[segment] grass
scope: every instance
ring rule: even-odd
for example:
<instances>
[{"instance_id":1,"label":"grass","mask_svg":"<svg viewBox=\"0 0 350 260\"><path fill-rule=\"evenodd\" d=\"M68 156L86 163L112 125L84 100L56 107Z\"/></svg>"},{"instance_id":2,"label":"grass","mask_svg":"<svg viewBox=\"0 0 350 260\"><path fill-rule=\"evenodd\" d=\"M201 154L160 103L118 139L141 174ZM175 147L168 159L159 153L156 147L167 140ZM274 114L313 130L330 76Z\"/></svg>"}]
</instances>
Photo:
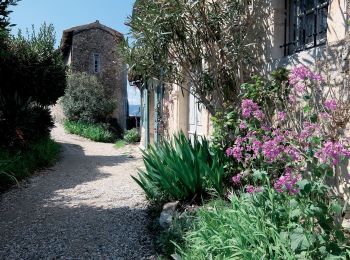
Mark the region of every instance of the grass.
<instances>
[{"instance_id":1,"label":"grass","mask_svg":"<svg viewBox=\"0 0 350 260\"><path fill-rule=\"evenodd\" d=\"M60 151L60 146L48 137L46 137L30 145L21 151L11 152L5 149L0 149L0 188L3 189L9 185L13 184L26 177L27 177L35 171L42 168L52 165L56 160Z\"/></svg>"},{"instance_id":2,"label":"grass","mask_svg":"<svg viewBox=\"0 0 350 260\"><path fill-rule=\"evenodd\" d=\"M115 140L115 136L113 132L109 131L104 125L100 124L95 124L87 123L79 121L67 121L69 120L65 121L64 126L65 130L69 133L78 135L96 142L100 142L109 143L114 141Z\"/></svg>"},{"instance_id":3,"label":"grass","mask_svg":"<svg viewBox=\"0 0 350 260\"><path fill-rule=\"evenodd\" d=\"M225 201L218 201L212 202L199 210L194 228L184 236L185 244L177 249L183 259L194 259L198 260L211 259L241 259L245 260L256 259L295 259L291 250L288 242L282 240L278 227L273 222L265 213L263 208L257 206L252 203L252 198L245 196L240 198L233 196L231 205L227 205Z\"/></svg>"},{"instance_id":4,"label":"grass","mask_svg":"<svg viewBox=\"0 0 350 260\"><path fill-rule=\"evenodd\" d=\"M128 143L124 140L118 140L115 144L115 148L119 149L124 148L127 144Z\"/></svg>"}]
</instances>

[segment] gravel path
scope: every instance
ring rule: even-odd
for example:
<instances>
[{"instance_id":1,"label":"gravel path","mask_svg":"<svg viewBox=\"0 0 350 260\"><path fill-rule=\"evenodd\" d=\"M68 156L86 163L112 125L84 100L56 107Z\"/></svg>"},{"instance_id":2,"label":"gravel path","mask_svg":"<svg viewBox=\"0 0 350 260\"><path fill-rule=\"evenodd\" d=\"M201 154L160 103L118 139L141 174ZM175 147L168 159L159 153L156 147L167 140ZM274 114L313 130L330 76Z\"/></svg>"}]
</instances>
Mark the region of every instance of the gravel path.
<instances>
[{"instance_id":1,"label":"gravel path","mask_svg":"<svg viewBox=\"0 0 350 260\"><path fill-rule=\"evenodd\" d=\"M130 177L142 164L141 157L137 147L129 146L124 149L116 149L110 144L95 143L76 136L65 134L62 127L58 126L53 130L52 135L62 146L62 155L56 166L33 177L19 188L14 188L0 197L0 259L153 259L153 252L151 240L147 230L147 220L146 205L143 193ZM134 158L129 158L128 154L132 154Z\"/></svg>"}]
</instances>

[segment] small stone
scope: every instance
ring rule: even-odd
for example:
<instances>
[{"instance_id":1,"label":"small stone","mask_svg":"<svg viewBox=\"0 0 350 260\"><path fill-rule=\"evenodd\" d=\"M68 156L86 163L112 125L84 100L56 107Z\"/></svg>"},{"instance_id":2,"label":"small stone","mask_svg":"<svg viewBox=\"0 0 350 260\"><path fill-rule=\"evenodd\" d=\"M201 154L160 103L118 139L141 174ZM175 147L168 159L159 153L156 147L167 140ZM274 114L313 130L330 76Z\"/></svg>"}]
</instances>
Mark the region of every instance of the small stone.
<instances>
[{"instance_id":1,"label":"small stone","mask_svg":"<svg viewBox=\"0 0 350 260\"><path fill-rule=\"evenodd\" d=\"M170 226L173 220L174 215L177 207L179 203L179 201L175 201L177 202L172 202L168 203L163 206L163 209L160 215L159 222L160 226L164 229L168 229Z\"/></svg>"}]
</instances>

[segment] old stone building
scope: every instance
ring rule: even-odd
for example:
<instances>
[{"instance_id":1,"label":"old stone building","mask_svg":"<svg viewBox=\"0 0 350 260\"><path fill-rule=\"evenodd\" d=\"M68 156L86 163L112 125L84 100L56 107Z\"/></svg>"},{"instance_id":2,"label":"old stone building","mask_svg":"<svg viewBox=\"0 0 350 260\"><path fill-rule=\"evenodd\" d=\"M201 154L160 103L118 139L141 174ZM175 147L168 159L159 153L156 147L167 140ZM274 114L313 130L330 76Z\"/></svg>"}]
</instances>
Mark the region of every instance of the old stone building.
<instances>
[{"instance_id":1,"label":"old stone building","mask_svg":"<svg viewBox=\"0 0 350 260\"><path fill-rule=\"evenodd\" d=\"M127 71L126 66L122 61L117 51L117 44L123 39L123 35L119 32L113 29L103 25L98 20L96 22L71 28L64 31L62 37L60 47L66 63L72 72L85 72L91 74L96 75L108 92L107 94L114 97L116 102L116 108L112 116L117 119L120 126L125 129L126 125L127 109Z\"/></svg>"}]
</instances>

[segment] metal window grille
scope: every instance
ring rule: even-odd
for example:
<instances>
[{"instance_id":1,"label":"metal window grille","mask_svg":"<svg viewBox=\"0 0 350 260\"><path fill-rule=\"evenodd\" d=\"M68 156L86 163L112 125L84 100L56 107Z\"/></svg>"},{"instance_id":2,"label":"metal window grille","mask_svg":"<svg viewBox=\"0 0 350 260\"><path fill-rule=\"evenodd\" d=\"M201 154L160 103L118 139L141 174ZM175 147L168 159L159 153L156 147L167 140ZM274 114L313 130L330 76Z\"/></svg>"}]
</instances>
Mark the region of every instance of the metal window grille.
<instances>
[{"instance_id":1,"label":"metal window grille","mask_svg":"<svg viewBox=\"0 0 350 260\"><path fill-rule=\"evenodd\" d=\"M327 20L329 0L285 0L285 31L284 44L280 47L284 48L284 54L285 56L318 46L326 43L327 27Z\"/></svg>"}]
</instances>

